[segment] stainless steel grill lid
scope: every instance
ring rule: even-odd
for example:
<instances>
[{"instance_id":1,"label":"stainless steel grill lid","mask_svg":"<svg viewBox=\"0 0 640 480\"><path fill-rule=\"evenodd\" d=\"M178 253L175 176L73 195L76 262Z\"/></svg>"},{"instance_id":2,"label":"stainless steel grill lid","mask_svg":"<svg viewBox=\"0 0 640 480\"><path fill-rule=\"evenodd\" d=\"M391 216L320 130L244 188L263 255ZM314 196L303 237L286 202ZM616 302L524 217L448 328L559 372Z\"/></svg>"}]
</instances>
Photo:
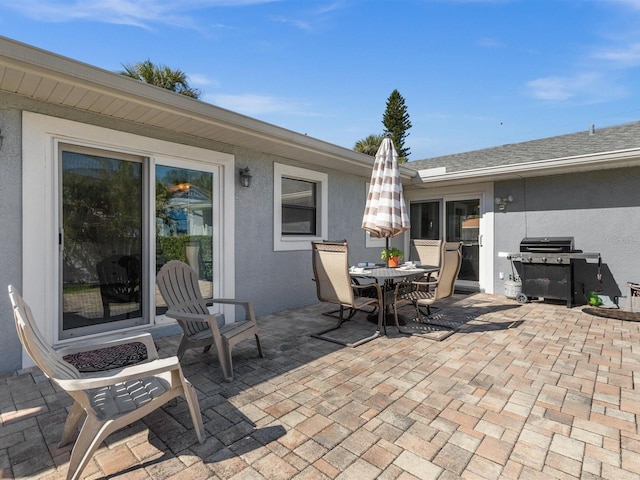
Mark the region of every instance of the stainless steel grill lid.
<instances>
[{"instance_id":1,"label":"stainless steel grill lid","mask_svg":"<svg viewBox=\"0 0 640 480\"><path fill-rule=\"evenodd\" d=\"M529 237L522 239L520 246L520 252L541 253L571 253L574 249L574 237Z\"/></svg>"}]
</instances>

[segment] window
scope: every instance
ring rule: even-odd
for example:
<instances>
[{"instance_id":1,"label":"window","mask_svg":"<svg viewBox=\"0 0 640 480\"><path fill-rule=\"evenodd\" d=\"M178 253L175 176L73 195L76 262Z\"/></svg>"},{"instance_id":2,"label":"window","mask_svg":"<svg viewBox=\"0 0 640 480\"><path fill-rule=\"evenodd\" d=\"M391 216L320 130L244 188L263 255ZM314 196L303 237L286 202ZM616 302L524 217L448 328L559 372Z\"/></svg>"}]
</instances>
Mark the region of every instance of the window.
<instances>
[{"instance_id":1,"label":"window","mask_svg":"<svg viewBox=\"0 0 640 480\"><path fill-rule=\"evenodd\" d=\"M274 166L274 250L278 251L287 250L307 250L311 248L311 242L323 239L327 237L328 214L327 201L328 178L327 174L277 163Z\"/></svg>"},{"instance_id":2,"label":"window","mask_svg":"<svg viewBox=\"0 0 640 480\"><path fill-rule=\"evenodd\" d=\"M281 181L282 185L281 201L282 207L282 235L316 235L316 214L317 210L316 197L316 184L313 182L283 177Z\"/></svg>"}]
</instances>

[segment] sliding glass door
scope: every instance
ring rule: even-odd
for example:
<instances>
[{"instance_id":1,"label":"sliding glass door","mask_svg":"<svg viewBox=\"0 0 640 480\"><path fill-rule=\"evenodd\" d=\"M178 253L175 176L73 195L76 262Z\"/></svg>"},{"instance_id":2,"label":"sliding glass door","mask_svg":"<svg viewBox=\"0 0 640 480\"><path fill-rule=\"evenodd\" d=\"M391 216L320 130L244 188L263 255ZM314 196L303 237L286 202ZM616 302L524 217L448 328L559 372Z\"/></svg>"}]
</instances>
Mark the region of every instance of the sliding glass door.
<instances>
[{"instance_id":1,"label":"sliding glass door","mask_svg":"<svg viewBox=\"0 0 640 480\"><path fill-rule=\"evenodd\" d=\"M450 242L462 242L462 263L460 273L458 277L458 284L474 288L478 288L480 276L480 221L481 217L480 206L480 198L470 198L452 199L445 198L436 200L414 201L410 203L411 239L440 239Z\"/></svg>"},{"instance_id":2,"label":"sliding glass door","mask_svg":"<svg viewBox=\"0 0 640 480\"><path fill-rule=\"evenodd\" d=\"M59 239L60 265L60 320L57 331L60 340L147 324L167 310L155 286L155 274L169 260L180 260L190 265L199 275L202 293L206 298L213 295L214 263L214 204L213 199L215 166L208 167L198 163L165 159L162 164L152 162L150 158L70 145L61 145L59 149L60 167L59 179L60 231ZM149 198L155 190L155 199Z\"/></svg>"},{"instance_id":3,"label":"sliding glass door","mask_svg":"<svg viewBox=\"0 0 640 480\"><path fill-rule=\"evenodd\" d=\"M61 275L61 322L59 326L60 339L101 332L143 323L145 303L144 295L146 280L142 274L145 261L143 253L145 224L144 209L144 179L142 158L76 147L60 148L61 180L60 184L61 226L59 235Z\"/></svg>"}]
</instances>

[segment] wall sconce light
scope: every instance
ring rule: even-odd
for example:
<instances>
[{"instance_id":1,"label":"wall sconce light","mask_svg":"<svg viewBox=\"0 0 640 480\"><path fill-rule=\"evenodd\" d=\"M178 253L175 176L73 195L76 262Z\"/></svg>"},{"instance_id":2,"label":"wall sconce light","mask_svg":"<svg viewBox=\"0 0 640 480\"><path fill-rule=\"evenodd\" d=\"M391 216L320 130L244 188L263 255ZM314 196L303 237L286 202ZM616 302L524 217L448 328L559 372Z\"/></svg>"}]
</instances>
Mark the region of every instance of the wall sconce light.
<instances>
[{"instance_id":1,"label":"wall sconce light","mask_svg":"<svg viewBox=\"0 0 640 480\"><path fill-rule=\"evenodd\" d=\"M495 203L500 211L504 211L506 208L507 203L512 203L514 200L512 195L510 195L504 198L496 197L495 199Z\"/></svg>"},{"instance_id":2,"label":"wall sconce light","mask_svg":"<svg viewBox=\"0 0 640 480\"><path fill-rule=\"evenodd\" d=\"M239 173L240 177L240 184L244 187L250 187L251 185L252 176L249 172L249 168L247 167L243 169L240 169Z\"/></svg>"}]
</instances>

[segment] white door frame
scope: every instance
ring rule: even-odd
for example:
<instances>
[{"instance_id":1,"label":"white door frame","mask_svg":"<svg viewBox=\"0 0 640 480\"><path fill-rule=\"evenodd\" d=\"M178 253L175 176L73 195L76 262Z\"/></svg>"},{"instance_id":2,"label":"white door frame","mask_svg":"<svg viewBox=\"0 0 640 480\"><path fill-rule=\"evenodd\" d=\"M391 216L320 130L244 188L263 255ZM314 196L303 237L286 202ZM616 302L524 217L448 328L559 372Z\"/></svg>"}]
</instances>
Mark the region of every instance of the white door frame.
<instances>
[{"instance_id":1,"label":"white door frame","mask_svg":"<svg viewBox=\"0 0 640 480\"><path fill-rule=\"evenodd\" d=\"M59 227L58 196L57 143L61 142L130 153L153 159L170 159L174 162L187 161L189 165L210 164L219 166L220 219L221 231L220 248L226 255L220 255L222 281L220 295L231 298L235 296L234 246L235 242L235 157L229 154L151 138L129 133L30 112L23 112L22 125L23 173L22 177L23 187L23 268L22 293L31 306L37 324L46 340L52 345L61 345L75 340L62 340L58 338L59 286L59 250L58 241ZM234 321L236 311L232 306L224 311L226 321ZM34 365L32 360L23 352L23 367ZM152 324L162 324L162 320L152 315ZM148 278L154 278L154 272L150 272Z\"/></svg>"},{"instance_id":2,"label":"white door frame","mask_svg":"<svg viewBox=\"0 0 640 480\"><path fill-rule=\"evenodd\" d=\"M431 186L411 189L404 191L405 200L409 203L413 202L442 200L440 216L444 219L444 209L447 201L474 198L479 198L480 204L479 241L480 245L479 264L479 288L481 292L494 293L494 200L494 184L488 183L443 187L435 187ZM409 251L410 236L407 232L404 237L405 251Z\"/></svg>"}]
</instances>

